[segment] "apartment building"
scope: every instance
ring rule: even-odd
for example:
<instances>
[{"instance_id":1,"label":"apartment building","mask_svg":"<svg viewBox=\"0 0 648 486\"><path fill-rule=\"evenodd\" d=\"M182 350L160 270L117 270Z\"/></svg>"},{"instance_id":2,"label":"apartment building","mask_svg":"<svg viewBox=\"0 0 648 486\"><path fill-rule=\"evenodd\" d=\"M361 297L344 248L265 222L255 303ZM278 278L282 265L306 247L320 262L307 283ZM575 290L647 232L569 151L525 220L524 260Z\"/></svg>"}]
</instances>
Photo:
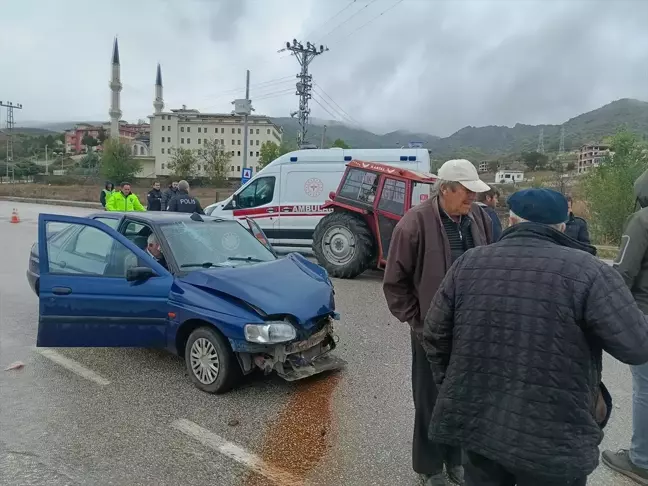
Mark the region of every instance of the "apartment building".
<instances>
[{"instance_id":1,"label":"apartment building","mask_svg":"<svg viewBox=\"0 0 648 486\"><path fill-rule=\"evenodd\" d=\"M240 177L243 160L244 124L243 115L204 113L184 107L182 108L150 115L151 134L150 143L151 155L155 157L155 175L168 175L172 172L169 168L169 163L176 148L200 150L207 140L217 140L230 154L231 158L227 173L228 177ZM282 129L265 116L248 116L248 149L247 166L252 168L254 174L260 169L259 162L261 144L269 140L279 145L282 140ZM204 165L199 161L197 165L197 176L205 175Z\"/></svg>"},{"instance_id":2,"label":"apartment building","mask_svg":"<svg viewBox=\"0 0 648 486\"><path fill-rule=\"evenodd\" d=\"M605 144L586 144L582 145L578 153L578 161L577 168L579 174L585 173L590 169L599 165L610 152L610 146Z\"/></svg>"}]
</instances>

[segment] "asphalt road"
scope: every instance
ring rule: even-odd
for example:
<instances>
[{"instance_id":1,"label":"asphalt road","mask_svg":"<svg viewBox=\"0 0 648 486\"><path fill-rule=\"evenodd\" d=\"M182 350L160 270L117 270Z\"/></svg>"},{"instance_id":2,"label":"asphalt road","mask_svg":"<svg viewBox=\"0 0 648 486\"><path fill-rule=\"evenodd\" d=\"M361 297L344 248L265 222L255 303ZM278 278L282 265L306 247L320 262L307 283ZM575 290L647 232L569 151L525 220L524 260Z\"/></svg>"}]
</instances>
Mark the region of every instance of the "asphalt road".
<instances>
[{"instance_id":1,"label":"asphalt road","mask_svg":"<svg viewBox=\"0 0 648 486\"><path fill-rule=\"evenodd\" d=\"M181 360L163 352L133 349L58 349L55 354L42 355L34 349L39 303L26 282L25 273L29 249L36 236L38 212L84 215L92 210L44 206L0 201L0 224L3 244L0 253L0 485L225 485L246 486L272 484L271 477L281 484L346 485L417 485L410 466L410 439L414 413L411 401L409 336L407 328L391 317L383 300L379 273L365 275L353 281L336 280L337 302L342 318L337 327L341 344L336 352L350 363L344 372L290 385L277 378L253 377L241 388L220 397L199 392L187 379ZM615 449L627 446L631 435L631 379L627 367L608 357L605 362L605 381L615 398L615 407L602 447ZM590 478L589 485L630 486L630 482L601 466ZM8 223L13 206L17 208L22 221L18 224ZM3 371L16 360L26 364L21 370Z\"/></svg>"}]
</instances>

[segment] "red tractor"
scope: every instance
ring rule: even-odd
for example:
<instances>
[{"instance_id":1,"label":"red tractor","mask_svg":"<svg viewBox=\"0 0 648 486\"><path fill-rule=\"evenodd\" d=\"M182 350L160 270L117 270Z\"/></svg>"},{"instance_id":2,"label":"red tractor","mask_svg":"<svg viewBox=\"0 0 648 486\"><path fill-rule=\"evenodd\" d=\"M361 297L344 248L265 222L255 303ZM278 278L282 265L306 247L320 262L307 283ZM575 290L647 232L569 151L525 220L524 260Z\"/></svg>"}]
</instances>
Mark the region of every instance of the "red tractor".
<instances>
[{"instance_id":1,"label":"red tractor","mask_svg":"<svg viewBox=\"0 0 648 486\"><path fill-rule=\"evenodd\" d=\"M331 276L339 278L354 278L370 268L384 269L394 228L403 215L412 207L428 199L431 193L432 184L437 180L436 176L383 164L353 160L348 165L336 193L332 192L323 207L333 211L320 220L314 232L312 249L320 265L327 269Z\"/></svg>"}]
</instances>

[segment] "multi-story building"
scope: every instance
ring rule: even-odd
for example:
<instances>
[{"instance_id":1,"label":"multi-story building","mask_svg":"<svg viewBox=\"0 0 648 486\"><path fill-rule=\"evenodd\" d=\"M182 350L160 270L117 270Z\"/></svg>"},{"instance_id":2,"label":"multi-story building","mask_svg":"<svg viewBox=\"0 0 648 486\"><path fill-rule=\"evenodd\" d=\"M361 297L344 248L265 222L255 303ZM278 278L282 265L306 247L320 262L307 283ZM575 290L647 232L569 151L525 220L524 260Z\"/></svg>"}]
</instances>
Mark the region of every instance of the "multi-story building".
<instances>
[{"instance_id":1,"label":"multi-story building","mask_svg":"<svg viewBox=\"0 0 648 486\"><path fill-rule=\"evenodd\" d=\"M605 144L586 144L581 146L580 150L578 153L578 162L577 166L579 174L584 173L591 169L593 167L599 166L606 156L611 153L610 150L610 146Z\"/></svg>"},{"instance_id":2,"label":"multi-story building","mask_svg":"<svg viewBox=\"0 0 648 486\"><path fill-rule=\"evenodd\" d=\"M85 148L82 142L85 135L87 134L98 140L102 131L105 137L110 133L110 123L105 123L100 125L79 124L69 130L65 131L65 153L78 154L82 152ZM150 126L147 124L129 124L122 122L119 125L119 135L121 140L126 143L133 144L135 140L147 136L150 131ZM96 149L101 150L101 145L98 145ZM134 155L141 155L139 152Z\"/></svg>"},{"instance_id":3,"label":"multi-story building","mask_svg":"<svg viewBox=\"0 0 648 486\"><path fill-rule=\"evenodd\" d=\"M155 157L155 171L157 175L170 175L169 163L173 156L174 149L182 148L200 151L207 140L218 142L231 157L227 173L228 177L240 177L243 163L244 125L243 116L230 114L204 113L184 107L150 116L151 134L150 139L151 155ZM248 143L247 166L252 168L254 174L260 169L259 162L261 145L269 140L279 145L282 141L282 129L265 116L248 116ZM198 176L205 174L205 167L199 160L197 166Z\"/></svg>"}]
</instances>

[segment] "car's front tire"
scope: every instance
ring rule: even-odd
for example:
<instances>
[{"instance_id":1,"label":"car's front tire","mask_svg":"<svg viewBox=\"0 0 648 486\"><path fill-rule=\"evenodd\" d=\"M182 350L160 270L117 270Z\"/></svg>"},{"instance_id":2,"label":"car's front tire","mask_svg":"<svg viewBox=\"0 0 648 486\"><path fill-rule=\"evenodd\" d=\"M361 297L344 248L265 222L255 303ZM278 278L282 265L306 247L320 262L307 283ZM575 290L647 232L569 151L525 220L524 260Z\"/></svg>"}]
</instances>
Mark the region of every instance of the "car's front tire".
<instances>
[{"instance_id":1,"label":"car's front tire","mask_svg":"<svg viewBox=\"0 0 648 486\"><path fill-rule=\"evenodd\" d=\"M195 329L190 335L186 343L184 356L186 368L191 380L199 389L212 394L220 394L229 391L236 383L241 374L240 367L230 347L220 333L214 329L206 326Z\"/></svg>"}]
</instances>

